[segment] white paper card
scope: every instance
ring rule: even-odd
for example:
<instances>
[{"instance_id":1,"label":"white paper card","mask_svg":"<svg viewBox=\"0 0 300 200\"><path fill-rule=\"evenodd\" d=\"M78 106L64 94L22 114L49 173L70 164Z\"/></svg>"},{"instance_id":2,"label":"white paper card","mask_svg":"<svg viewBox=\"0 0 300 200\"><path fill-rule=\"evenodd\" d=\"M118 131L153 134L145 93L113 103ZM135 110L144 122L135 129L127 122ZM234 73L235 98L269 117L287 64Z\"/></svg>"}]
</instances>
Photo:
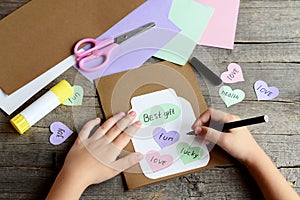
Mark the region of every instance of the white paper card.
<instances>
[{"instance_id":1,"label":"white paper card","mask_svg":"<svg viewBox=\"0 0 300 200\"><path fill-rule=\"evenodd\" d=\"M186 135L186 133L191 131L191 126L194 122L196 118L191 105L186 99L177 96L175 91L172 89L167 89L131 98L131 102L132 108L137 114L136 120L140 120L142 123L142 127L135 135L132 139L132 141L135 151L144 154L144 158L140 163L144 175L149 178L154 179L202 167L208 164L210 157L206 146L203 142L203 140L198 137Z\"/></svg>"}]
</instances>

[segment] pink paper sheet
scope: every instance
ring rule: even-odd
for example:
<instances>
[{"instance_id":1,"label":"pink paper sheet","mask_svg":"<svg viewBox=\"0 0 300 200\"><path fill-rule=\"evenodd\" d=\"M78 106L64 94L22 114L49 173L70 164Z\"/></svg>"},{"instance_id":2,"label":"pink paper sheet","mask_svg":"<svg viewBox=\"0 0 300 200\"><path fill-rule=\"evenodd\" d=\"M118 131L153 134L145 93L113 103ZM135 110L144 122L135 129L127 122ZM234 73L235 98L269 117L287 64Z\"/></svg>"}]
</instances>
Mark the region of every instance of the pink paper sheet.
<instances>
[{"instance_id":1,"label":"pink paper sheet","mask_svg":"<svg viewBox=\"0 0 300 200\"><path fill-rule=\"evenodd\" d=\"M200 45L217 47L229 49L233 49L236 29L238 14L240 0L197 0L197 2L215 9L212 17L207 27L198 43Z\"/></svg>"}]
</instances>

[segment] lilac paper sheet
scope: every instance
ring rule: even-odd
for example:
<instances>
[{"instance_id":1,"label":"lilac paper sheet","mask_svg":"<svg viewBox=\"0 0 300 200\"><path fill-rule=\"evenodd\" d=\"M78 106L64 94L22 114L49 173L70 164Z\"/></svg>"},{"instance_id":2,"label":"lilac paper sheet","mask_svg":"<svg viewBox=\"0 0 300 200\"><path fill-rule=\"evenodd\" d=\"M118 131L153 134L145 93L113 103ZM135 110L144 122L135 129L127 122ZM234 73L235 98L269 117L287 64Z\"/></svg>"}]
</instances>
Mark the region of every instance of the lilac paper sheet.
<instances>
[{"instance_id":1,"label":"lilac paper sheet","mask_svg":"<svg viewBox=\"0 0 300 200\"><path fill-rule=\"evenodd\" d=\"M108 65L102 69L95 72L86 72L79 70L77 66L74 67L88 79L92 82L95 79L104 76L136 68L140 66L166 44L181 31L178 27L173 24L168 18L169 12L172 2L172 0L149 0L143 4L120 21L110 29L99 37L97 38L99 40L117 36L121 34L141 26L150 22L155 22L156 26L155 27L124 42L112 54Z\"/></svg>"}]
</instances>

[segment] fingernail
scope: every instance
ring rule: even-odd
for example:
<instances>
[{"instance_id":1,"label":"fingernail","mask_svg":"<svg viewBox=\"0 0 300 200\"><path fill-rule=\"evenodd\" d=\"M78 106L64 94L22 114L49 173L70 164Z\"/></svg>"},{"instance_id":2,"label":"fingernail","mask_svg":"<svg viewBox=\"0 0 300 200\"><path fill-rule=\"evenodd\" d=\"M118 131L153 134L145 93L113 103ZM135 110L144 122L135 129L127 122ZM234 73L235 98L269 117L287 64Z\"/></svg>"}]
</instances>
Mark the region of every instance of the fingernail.
<instances>
[{"instance_id":1,"label":"fingernail","mask_svg":"<svg viewBox=\"0 0 300 200\"><path fill-rule=\"evenodd\" d=\"M196 127L195 132L197 135L201 134L202 130L202 128L200 127Z\"/></svg>"},{"instance_id":2,"label":"fingernail","mask_svg":"<svg viewBox=\"0 0 300 200\"><path fill-rule=\"evenodd\" d=\"M193 129L197 128L195 127L198 126L199 122L197 121L196 120L192 126L192 130Z\"/></svg>"},{"instance_id":3,"label":"fingernail","mask_svg":"<svg viewBox=\"0 0 300 200\"><path fill-rule=\"evenodd\" d=\"M143 158L143 154L139 153L138 152L136 158L137 162L141 161Z\"/></svg>"},{"instance_id":4,"label":"fingernail","mask_svg":"<svg viewBox=\"0 0 300 200\"><path fill-rule=\"evenodd\" d=\"M120 112L117 114L121 117L124 117L126 114L124 112Z\"/></svg>"},{"instance_id":5,"label":"fingernail","mask_svg":"<svg viewBox=\"0 0 300 200\"><path fill-rule=\"evenodd\" d=\"M131 116L135 116L137 114L133 111L132 111L128 114Z\"/></svg>"},{"instance_id":6,"label":"fingernail","mask_svg":"<svg viewBox=\"0 0 300 200\"><path fill-rule=\"evenodd\" d=\"M195 127L195 121L194 123L191 127L193 130Z\"/></svg>"},{"instance_id":7,"label":"fingernail","mask_svg":"<svg viewBox=\"0 0 300 200\"><path fill-rule=\"evenodd\" d=\"M142 125L141 121L137 121L136 120L135 125L140 127Z\"/></svg>"}]
</instances>

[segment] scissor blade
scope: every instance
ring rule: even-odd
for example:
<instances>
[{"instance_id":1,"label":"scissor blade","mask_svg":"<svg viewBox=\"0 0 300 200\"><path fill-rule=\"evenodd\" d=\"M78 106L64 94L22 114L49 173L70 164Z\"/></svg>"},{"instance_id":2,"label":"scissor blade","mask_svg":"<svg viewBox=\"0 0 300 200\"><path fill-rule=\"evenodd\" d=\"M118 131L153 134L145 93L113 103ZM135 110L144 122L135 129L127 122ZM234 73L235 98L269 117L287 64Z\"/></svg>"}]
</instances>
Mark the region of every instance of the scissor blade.
<instances>
[{"instance_id":1,"label":"scissor blade","mask_svg":"<svg viewBox=\"0 0 300 200\"><path fill-rule=\"evenodd\" d=\"M153 22L149 22L151 23L148 23L142 26L130 31L119 36L114 39L115 41L115 43L119 44L129 39L134 36L147 30L155 26L155 23Z\"/></svg>"}]
</instances>

